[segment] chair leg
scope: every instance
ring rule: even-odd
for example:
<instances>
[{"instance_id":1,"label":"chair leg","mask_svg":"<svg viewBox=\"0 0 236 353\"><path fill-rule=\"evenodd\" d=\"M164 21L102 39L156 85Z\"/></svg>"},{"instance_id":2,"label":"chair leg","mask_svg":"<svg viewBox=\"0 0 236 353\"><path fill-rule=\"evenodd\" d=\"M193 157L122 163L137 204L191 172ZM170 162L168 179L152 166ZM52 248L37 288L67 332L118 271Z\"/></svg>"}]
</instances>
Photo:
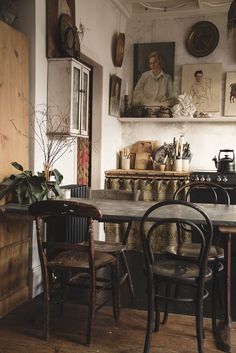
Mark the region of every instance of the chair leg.
<instances>
[{"instance_id":1,"label":"chair leg","mask_svg":"<svg viewBox=\"0 0 236 353\"><path fill-rule=\"evenodd\" d=\"M143 353L149 353L151 343L153 327L154 313L154 292L153 287L151 281L153 280L149 280L147 292L148 300L148 304L147 321L146 332L144 348Z\"/></svg>"},{"instance_id":2,"label":"chair leg","mask_svg":"<svg viewBox=\"0 0 236 353\"><path fill-rule=\"evenodd\" d=\"M96 295L96 284L95 273L93 276L91 273L89 292L89 299L88 318L87 328L86 341L87 345L90 345L91 341L93 324L94 320L95 307Z\"/></svg>"},{"instance_id":3,"label":"chair leg","mask_svg":"<svg viewBox=\"0 0 236 353\"><path fill-rule=\"evenodd\" d=\"M127 277L126 277L127 279L130 291L133 298L135 297L133 284L132 282L130 270L128 265L127 258L124 250L123 252L122 250L121 255L124 266L126 274L127 272Z\"/></svg>"},{"instance_id":4,"label":"chair leg","mask_svg":"<svg viewBox=\"0 0 236 353\"><path fill-rule=\"evenodd\" d=\"M155 317L154 321L155 319L154 326L154 332L158 332L160 328L160 309L159 300L158 302L157 298L155 298Z\"/></svg>"},{"instance_id":5,"label":"chair leg","mask_svg":"<svg viewBox=\"0 0 236 353\"><path fill-rule=\"evenodd\" d=\"M203 344L204 344L203 335L203 304L202 300L197 300L196 307L196 327L197 337L198 353L204 353L204 349Z\"/></svg>"},{"instance_id":6,"label":"chair leg","mask_svg":"<svg viewBox=\"0 0 236 353\"><path fill-rule=\"evenodd\" d=\"M118 264L117 266L118 261L116 261L116 264L112 265L111 266L111 272L112 290L112 297L113 309L113 313L116 324L117 326L119 322L120 312L120 287L118 271Z\"/></svg>"},{"instance_id":7,"label":"chair leg","mask_svg":"<svg viewBox=\"0 0 236 353\"><path fill-rule=\"evenodd\" d=\"M49 334L50 313L49 294L49 287L48 278L45 282L45 280L43 280L43 338L46 340L48 340L50 335Z\"/></svg>"},{"instance_id":8,"label":"chair leg","mask_svg":"<svg viewBox=\"0 0 236 353\"><path fill-rule=\"evenodd\" d=\"M215 332L216 332L216 316L217 304L216 306L217 298L217 292L216 294L218 278L217 269L215 265L214 264L213 270L212 287L212 306L211 310L212 320L212 331Z\"/></svg>"},{"instance_id":9,"label":"chair leg","mask_svg":"<svg viewBox=\"0 0 236 353\"><path fill-rule=\"evenodd\" d=\"M163 325L166 324L167 320L168 320L169 306L168 300L166 300L164 304L164 316L162 322ZM170 297L171 291L171 286L167 284L165 289L166 293L167 294L165 294L167 298ZM178 286L176 286L175 289L175 297L177 297L178 293Z\"/></svg>"}]
</instances>

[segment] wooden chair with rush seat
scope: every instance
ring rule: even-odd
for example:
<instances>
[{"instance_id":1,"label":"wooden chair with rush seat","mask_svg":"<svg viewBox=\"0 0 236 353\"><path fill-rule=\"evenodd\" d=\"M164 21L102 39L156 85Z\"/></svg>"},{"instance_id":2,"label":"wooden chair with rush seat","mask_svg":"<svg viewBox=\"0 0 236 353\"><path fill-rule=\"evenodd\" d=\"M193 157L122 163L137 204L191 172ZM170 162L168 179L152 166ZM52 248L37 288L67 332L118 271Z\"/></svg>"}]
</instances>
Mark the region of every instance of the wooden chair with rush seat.
<instances>
[{"instance_id":1,"label":"wooden chair with rush seat","mask_svg":"<svg viewBox=\"0 0 236 353\"><path fill-rule=\"evenodd\" d=\"M66 289L71 285L88 287L88 317L86 337L86 343L90 345L91 339L94 316L96 309L96 299L99 291L112 288L112 297L114 318L117 324L119 319L118 288L119 287L117 273L116 257L104 252L98 251L94 251L94 238L93 223L94 219L99 221L102 215L99 209L91 205L69 200L46 200L31 204L29 210L29 214L35 218L38 247L39 254L42 272L43 296L43 335L45 339L49 339L50 310L50 306L53 290L60 288L60 298L63 305L65 299ZM87 240L86 244L70 243L64 241L58 241L55 232L57 220L65 217L84 218L87 223ZM105 269L110 271L110 278L101 278L100 270ZM100 303L99 308L103 305ZM99 276L96 275L99 271Z\"/></svg>"}]
</instances>

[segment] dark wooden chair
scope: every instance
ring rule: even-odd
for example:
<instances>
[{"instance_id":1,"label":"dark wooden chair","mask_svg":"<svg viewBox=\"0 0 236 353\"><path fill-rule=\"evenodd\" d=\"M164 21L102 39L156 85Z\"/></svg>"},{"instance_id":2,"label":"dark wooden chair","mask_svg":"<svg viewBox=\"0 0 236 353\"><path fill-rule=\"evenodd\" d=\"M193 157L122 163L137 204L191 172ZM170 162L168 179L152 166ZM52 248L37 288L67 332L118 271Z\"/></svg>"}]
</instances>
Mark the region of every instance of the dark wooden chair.
<instances>
[{"instance_id":1,"label":"dark wooden chair","mask_svg":"<svg viewBox=\"0 0 236 353\"><path fill-rule=\"evenodd\" d=\"M144 349L143 353L148 353L150 349L153 328L154 326L154 314L156 311L155 330L159 331L160 311L160 301L176 303L192 304L195 305L196 325L198 352L204 353L203 342L203 300L208 296L208 292L204 284L212 278L212 270L207 266L208 260L208 255L211 243L213 232L213 227L211 221L203 210L195 204L185 201L171 200L158 203L147 210L142 219L140 232L145 262L145 270L147 277L147 288L148 302L147 306L148 314ZM162 258L152 252L152 242L158 234L157 230L164 225L175 225L177 232L189 227L195 232L195 236L200 245L200 251L194 262L185 259L177 257L173 259L166 257ZM191 219L196 219L204 223L204 228L192 221L185 220L181 215L181 208L185 208L191 215ZM171 217L171 207L177 207L179 212L179 216ZM190 291L181 295L181 288L191 287ZM174 288L177 284L180 287L177 296ZM163 219L163 214L170 214L170 217ZM156 222L152 216L160 218Z\"/></svg>"},{"instance_id":2,"label":"dark wooden chair","mask_svg":"<svg viewBox=\"0 0 236 353\"><path fill-rule=\"evenodd\" d=\"M96 251L104 251L115 256L117 259L117 268L120 286L127 281L132 297L134 297L134 289L133 285L130 271L126 255L127 247L127 242L131 227L133 222L128 222L128 224L125 224L122 222L117 221L118 225L120 222L120 236L121 238L119 242L99 241L95 240L95 247ZM135 193L130 191L123 190L101 189L96 190L90 189L90 197L96 199L105 199L128 200L135 201Z\"/></svg>"},{"instance_id":3,"label":"dark wooden chair","mask_svg":"<svg viewBox=\"0 0 236 353\"><path fill-rule=\"evenodd\" d=\"M29 207L29 214L35 217L36 224L38 248L42 272L43 296L43 310L44 314L43 325L43 334L45 339L49 338L50 304L53 295L53 291L60 289L59 296L62 300L65 300L66 289L71 285L81 286L89 288L88 303L88 318L86 340L87 345L91 342L92 329L95 311L97 309L96 302L96 297L98 294L98 290L106 290L112 288L113 312L117 324L119 319L118 294L118 280L116 270L116 257L104 252L98 252L94 251L94 243L93 220L101 220L102 215L99 209L91 205L86 205L77 201L63 200L48 200L34 203ZM87 223L87 243L82 245L77 243L73 244L66 242L58 241L55 233L56 225L59 219L65 217L76 217L86 219ZM101 278L100 271L104 269L109 270L111 274L110 278ZM99 308L102 306L99 302ZM99 271L99 276L96 275Z\"/></svg>"},{"instance_id":4,"label":"dark wooden chair","mask_svg":"<svg viewBox=\"0 0 236 353\"><path fill-rule=\"evenodd\" d=\"M218 204L219 203L229 205L230 203L230 198L228 192L221 185L211 182L193 181L183 185L174 193L174 199L182 199L189 201L201 202L201 192L207 193L208 203ZM218 229L214 227L214 230L212 244L209 251L208 262L212 267L213 271L212 292L212 302L211 300L212 307L211 311L212 323L212 328L215 333L216 327L217 297L221 292L219 286L219 273L223 270L224 250L219 244L219 234ZM170 246L165 249L165 252L171 256L194 261L199 254L200 248L194 241L190 243L185 241L185 235L188 230L179 234L179 240L177 246ZM167 311L164 317L164 323L167 319ZM223 301L220 296L221 302Z\"/></svg>"}]
</instances>

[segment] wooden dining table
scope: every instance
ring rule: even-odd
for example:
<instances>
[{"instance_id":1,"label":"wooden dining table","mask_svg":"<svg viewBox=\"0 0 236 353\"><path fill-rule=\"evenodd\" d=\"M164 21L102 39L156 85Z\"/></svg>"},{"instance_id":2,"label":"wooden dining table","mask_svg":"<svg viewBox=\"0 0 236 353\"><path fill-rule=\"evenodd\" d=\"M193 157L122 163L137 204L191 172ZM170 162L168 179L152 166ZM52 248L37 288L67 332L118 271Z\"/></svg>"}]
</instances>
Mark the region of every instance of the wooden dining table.
<instances>
[{"instance_id":1,"label":"wooden dining table","mask_svg":"<svg viewBox=\"0 0 236 353\"><path fill-rule=\"evenodd\" d=\"M225 352L231 352L231 344L230 339L232 318L231 317L231 236L236 234L236 205L227 205L215 204L197 203L208 214L214 226L218 226L221 233L225 240L225 255L224 259L225 263L225 310L224 321L219 323L216 332L216 341L218 345L218 348ZM94 199L72 198L69 200L76 200L82 203L88 203L93 205L100 209L102 213L102 222L121 222L140 221L143 215L148 208L155 204L155 202L116 200ZM179 208L178 205L171 205L171 207L163 213L159 212L157 217L154 215L150 220L156 220L162 218L175 217L179 217L199 223L203 222L200 216L196 218L191 209L187 209ZM28 206L9 203L0 207L2 216L8 218L23 217L27 216Z\"/></svg>"}]
</instances>

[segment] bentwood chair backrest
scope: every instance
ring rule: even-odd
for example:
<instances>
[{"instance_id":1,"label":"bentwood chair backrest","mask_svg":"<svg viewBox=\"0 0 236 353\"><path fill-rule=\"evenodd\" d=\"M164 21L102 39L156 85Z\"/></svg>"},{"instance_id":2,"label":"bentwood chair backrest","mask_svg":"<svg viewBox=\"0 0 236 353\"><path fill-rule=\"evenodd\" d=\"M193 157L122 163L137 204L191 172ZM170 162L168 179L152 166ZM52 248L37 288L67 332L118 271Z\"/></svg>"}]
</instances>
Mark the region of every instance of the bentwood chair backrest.
<instances>
[{"instance_id":1,"label":"bentwood chair backrest","mask_svg":"<svg viewBox=\"0 0 236 353\"><path fill-rule=\"evenodd\" d=\"M230 197L228 191L222 186L218 184L213 182L201 181L193 181L183 185L175 192L174 197L175 200L179 199L183 199L187 201L196 202L204 202L216 204L221 204L230 205ZM213 242L214 244L218 244L219 241L218 232L217 230L214 231Z\"/></svg>"},{"instance_id":2,"label":"bentwood chair backrest","mask_svg":"<svg viewBox=\"0 0 236 353\"><path fill-rule=\"evenodd\" d=\"M121 200L134 201L135 199L135 193L131 191L122 190L104 189L90 189L89 194L90 194L90 198L96 199L115 200ZM122 244L126 244L127 242L131 227L133 222L129 222L128 225L120 234ZM123 222L118 222L118 221L114 223L125 223Z\"/></svg>"},{"instance_id":3,"label":"bentwood chair backrest","mask_svg":"<svg viewBox=\"0 0 236 353\"><path fill-rule=\"evenodd\" d=\"M147 210L142 218L140 227L141 231L141 239L144 252L147 269L153 265L155 256L152 250L152 244L155 240L155 236L158 236L157 228L165 224L175 224L177 229L181 227L189 227L197 232L198 236L198 241L200 244L201 250L198 255L197 261L200 271L204 272L207 264L208 254L212 239L213 229L212 222L204 211L200 207L193 203L179 200L168 200L155 204ZM184 219L184 210L189 217L189 219ZM204 231L202 226L200 225L204 223Z\"/></svg>"},{"instance_id":4,"label":"bentwood chair backrest","mask_svg":"<svg viewBox=\"0 0 236 353\"><path fill-rule=\"evenodd\" d=\"M200 202L204 202L202 194L203 191L205 194L205 200L207 197L207 203L212 203L216 204L219 203L229 205L230 203L230 197L228 192L223 186L213 182L201 181L195 181L184 184L180 187L175 193L173 198L177 200L178 198L183 199L187 201Z\"/></svg>"}]
</instances>

